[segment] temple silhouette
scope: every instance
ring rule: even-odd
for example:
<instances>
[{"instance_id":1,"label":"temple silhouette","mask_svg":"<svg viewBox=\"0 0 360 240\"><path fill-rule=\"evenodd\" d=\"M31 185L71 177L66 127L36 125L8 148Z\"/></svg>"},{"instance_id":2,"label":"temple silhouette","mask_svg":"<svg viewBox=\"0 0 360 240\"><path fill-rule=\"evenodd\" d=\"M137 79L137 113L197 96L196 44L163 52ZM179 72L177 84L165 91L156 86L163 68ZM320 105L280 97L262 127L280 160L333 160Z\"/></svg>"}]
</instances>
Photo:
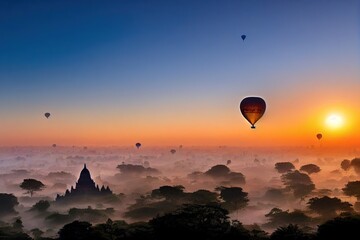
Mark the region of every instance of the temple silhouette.
<instances>
[{"instance_id":1,"label":"temple silhouette","mask_svg":"<svg viewBox=\"0 0 360 240\"><path fill-rule=\"evenodd\" d=\"M100 188L95 183L91 177L90 171L87 168L85 163L83 168L80 174L80 176L76 184L75 188L72 186L70 190L67 189L64 195L62 196L58 194L56 198L56 202L68 202L69 200L73 201L74 200L89 200L92 198L104 197L108 196L113 195L113 194L109 187L105 187L104 185Z\"/></svg>"}]
</instances>

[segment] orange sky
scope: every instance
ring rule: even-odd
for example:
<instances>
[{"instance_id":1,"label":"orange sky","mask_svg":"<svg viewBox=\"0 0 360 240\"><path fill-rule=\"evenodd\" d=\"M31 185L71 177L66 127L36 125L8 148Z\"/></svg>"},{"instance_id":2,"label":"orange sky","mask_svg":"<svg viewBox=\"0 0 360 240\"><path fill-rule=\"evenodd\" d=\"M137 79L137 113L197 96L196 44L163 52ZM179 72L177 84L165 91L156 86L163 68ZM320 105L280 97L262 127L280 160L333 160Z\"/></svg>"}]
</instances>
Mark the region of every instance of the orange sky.
<instances>
[{"instance_id":1,"label":"orange sky","mask_svg":"<svg viewBox=\"0 0 360 240\"><path fill-rule=\"evenodd\" d=\"M264 97L267 102L267 110L264 116L257 124L257 129L253 130L240 113L238 106L239 97L234 94L216 105L209 106L202 103L182 105L161 105L155 108L139 108L137 112L132 109L125 110L123 115L120 111L114 113L105 109L101 114L94 114L90 109L76 112L64 109L54 113L48 120L39 112L27 111L25 118L18 113L14 113L2 122L0 145L50 145L54 143L61 145L131 145L139 140L144 146L171 145L220 145L243 146L307 146L320 144L316 137L316 133L322 133L324 137L320 142L326 146L345 146L360 147L360 128L357 124L360 120L360 99L353 89L348 89L344 86L315 90L320 87L305 84L284 89L279 89L277 93ZM332 113L338 113L345 119L342 127L334 129L326 125L325 120Z\"/></svg>"}]
</instances>

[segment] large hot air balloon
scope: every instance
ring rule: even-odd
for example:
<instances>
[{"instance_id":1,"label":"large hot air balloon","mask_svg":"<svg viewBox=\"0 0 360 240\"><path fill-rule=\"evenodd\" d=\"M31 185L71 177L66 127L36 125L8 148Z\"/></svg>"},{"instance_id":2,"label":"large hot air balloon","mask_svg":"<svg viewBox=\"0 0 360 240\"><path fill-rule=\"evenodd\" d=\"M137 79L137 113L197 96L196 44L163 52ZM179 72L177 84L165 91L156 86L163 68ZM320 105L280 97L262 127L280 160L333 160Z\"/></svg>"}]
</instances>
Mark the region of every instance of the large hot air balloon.
<instances>
[{"instance_id":1,"label":"large hot air balloon","mask_svg":"<svg viewBox=\"0 0 360 240\"><path fill-rule=\"evenodd\" d=\"M44 114L46 118L49 118L51 114L47 112Z\"/></svg>"},{"instance_id":2,"label":"large hot air balloon","mask_svg":"<svg viewBox=\"0 0 360 240\"><path fill-rule=\"evenodd\" d=\"M242 40L244 41L246 37L246 35L241 35Z\"/></svg>"},{"instance_id":3,"label":"large hot air balloon","mask_svg":"<svg viewBox=\"0 0 360 240\"><path fill-rule=\"evenodd\" d=\"M322 138L322 134L320 133L319 132L316 136L318 140L321 140Z\"/></svg>"},{"instance_id":4,"label":"large hot air balloon","mask_svg":"<svg viewBox=\"0 0 360 240\"><path fill-rule=\"evenodd\" d=\"M241 101L240 106L240 110L242 114L248 122L252 125L251 128L255 129L255 123L262 117L265 112L266 108L266 104L265 102L262 98L258 97L246 97Z\"/></svg>"},{"instance_id":5,"label":"large hot air balloon","mask_svg":"<svg viewBox=\"0 0 360 240\"><path fill-rule=\"evenodd\" d=\"M141 146L141 143L137 142L139 143L136 143L135 145L137 148L138 150Z\"/></svg>"}]
</instances>

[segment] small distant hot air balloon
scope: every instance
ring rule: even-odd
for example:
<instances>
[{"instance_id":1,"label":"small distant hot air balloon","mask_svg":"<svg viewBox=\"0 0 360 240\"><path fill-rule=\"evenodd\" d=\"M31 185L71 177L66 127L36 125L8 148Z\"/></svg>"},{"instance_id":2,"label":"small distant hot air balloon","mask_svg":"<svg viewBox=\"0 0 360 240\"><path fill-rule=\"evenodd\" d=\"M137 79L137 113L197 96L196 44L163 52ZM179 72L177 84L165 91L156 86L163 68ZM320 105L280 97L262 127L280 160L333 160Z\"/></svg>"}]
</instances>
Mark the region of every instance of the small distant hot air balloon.
<instances>
[{"instance_id":1,"label":"small distant hot air balloon","mask_svg":"<svg viewBox=\"0 0 360 240\"><path fill-rule=\"evenodd\" d=\"M321 140L322 138L322 134L320 133L319 132L316 136L318 140Z\"/></svg>"},{"instance_id":2,"label":"small distant hot air balloon","mask_svg":"<svg viewBox=\"0 0 360 240\"><path fill-rule=\"evenodd\" d=\"M227 165L230 165L231 164L231 160L227 160Z\"/></svg>"},{"instance_id":3,"label":"small distant hot air balloon","mask_svg":"<svg viewBox=\"0 0 360 240\"><path fill-rule=\"evenodd\" d=\"M89 148L86 146L84 146L83 149L86 150Z\"/></svg>"},{"instance_id":4,"label":"small distant hot air balloon","mask_svg":"<svg viewBox=\"0 0 360 240\"><path fill-rule=\"evenodd\" d=\"M44 114L46 118L48 118L52 115L48 112L47 112Z\"/></svg>"},{"instance_id":5,"label":"small distant hot air balloon","mask_svg":"<svg viewBox=\"0 0 360 240\"><path fill-rule=\"evenodd\" d=\"M51 146L55 148L55 147L58 145L54 144Z\"/></svg>"},{"instance_id":6,"label":"small distant hot air balloon","mask_svg":"<svg viewBox=\"0 0 360 240\"><path fill-rule=\"evenodd\" d=\"M246 97L241 101L240 106L240 110L245 119L252 125L251 128L255 129L255 123L262 117L265 112L266 108L266 104L264 100L262 98L258 97Z\"/></svg>"},{"instance_id":7,"label":"small distant hot air balloon","mask_svg":"<svg viewBox=\"0 0 360 240\"><path fill-rule=\"evenodd\" d=\"M141 146L141 142L140 144L139 142L135 144L135 145L138 150Z\"/></svg>"},{"instance_id":8,"label":"small distant hot air balloon","mask_svg":"<svg viewBox=\"0 0 360 240\"><path fill-rule=\"evenodd\" d=\"M175 155L176 151L175 149L171 149L170 151L173 155L174 153Z\"/></svg>"},{"instance_id":9,"label":"small distant hot air balloon","mask_svg":"<svg viewBox=\"0 0 360 240\"><path fill-rule=\"evenodd\" d=\"M241 35L242 40L244 41L246 39L246 35Z\"/></svg>"}]
</instances>

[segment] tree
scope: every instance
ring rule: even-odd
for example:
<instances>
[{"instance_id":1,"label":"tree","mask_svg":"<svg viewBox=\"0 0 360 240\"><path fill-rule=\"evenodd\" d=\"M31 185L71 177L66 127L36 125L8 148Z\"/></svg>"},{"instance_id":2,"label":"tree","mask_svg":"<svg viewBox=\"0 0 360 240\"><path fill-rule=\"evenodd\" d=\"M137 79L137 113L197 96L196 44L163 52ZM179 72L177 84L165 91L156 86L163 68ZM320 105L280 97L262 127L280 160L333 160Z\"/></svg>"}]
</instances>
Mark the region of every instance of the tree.
<instances>
[{"instance_id":1,"label":"tree","mask_svg":"<svg viewBox=\"0 0 360 240\"><path fill-rule=\"evenodd\" d=\"M35 240L41 239L41 237L44 233L43 231L38 228L33 228L35 229L31 229L30 231L33 236Z\"/></svg>"},{"instance_id":2,"label":"tree","mask_svg":"<svg viewBox=\"0 0 360 240\"><path fill-rule=\"evenodd\" d=\"M302 173L296 170L297 171L289 172L281 176L281 178L283 182L287 189L293 191L294 196L297 198L303 197L311 193L315 188L315 186L308 175L304 173Z\"/></svg>"},{"instance_id":3,"label":"tree","mask_svg":"<svg viewBox=\"0 0 360 240\"><path fill-rule=\"evenodd\" d=\"M235 184L239 184L237 185L245 184L245 177L242 173L238 172L232 172L227 166L220 164L214 166L210 169L204 173L204 176L208 176L217 181L222 181L222 184L230 184L228 185ZM188 176L195 179L201 176L202 175L197 172L193 173Z\"/></svg>"},{"instance_id":4,"label":"tree","mask_svg":"<svg viewBox=\"0 0 360 240\"><path fill-rule=\"evenodd\" d=\"M13 208L19 204L17 199L13 194L1 193L0 194L0 217L3 216L16 213L15 209Z\"/></svg>"},{"instance_id":5,"label":"tree","mask_svg":"<svg viewBox=\"0 0 360 240\"><path fill-rule=\"evenodd\" d=\"M59 231L59 240L86 240L95 239L93 238L92 237L92 231L91 224L87 222L74 221L74 222L67 224L61 229Z\"/></svg>"},{"instance_id":6,"label":"tree","mask_svg":"<svg viewBox=\"0 0 360 240\"><path fill-rule=\"evenodd\" d=\"M351 161L346 159L342 161L341 164L341 168L346 171L348 171L351 167Z\"/></svg>"},{"instance_id":7,"label":"tree","mask_svg":"<svg viewBox=\"0 0 360 240\"><path fill-rule=\"evenodd\" d=\"M291 171L295 169L295 166L290 162L279 162L275 164L275 169L280 173L285 173Z\"/></svg>"},{"instance_id":8,"label":"tree","mask_svg":"<svg viewBox=\"0 0 360 240\"><path fill-rule=\"evenodd\" d=\"M162 186L158 189L153 190L151 194L151 196L157 198L155 197L164 198L167 200L177 200L180 198L184 197L184 189L186 189L182 186L180 185L178 186Z\"/></svg>"},{"instance_id":9,"label":"tree","mask_svg":"<svg viewBox=\"0 0 360 240\"><path fill-rule=\"evenodd\" d=\"M307 164L302 166L301 165L300 171L306 172L308 174L317 173L321 171L320 167L314 164Z\"/></svg>"},{"instance_id":10,"label":"tree","mask_svg":"<svg viewBox=\"0 0 360 240\"><path fill-rule=\"evenodd\" d=\"M222 204L224 208L231 212L246 207L249 200L247 197L248 193L244 192L242 188L240 187L224 187L222 186L215 189L220 192L220 198L225 202Z\"/></svg>"},{"instance_id":11,"label":"tree","mask_svg":"<svg viewBox=\"0 0 360 240\"><path fill-rule=\"evenodd\" d=\"M32 240L32 238L30 236L23 232L21 228L15 228L11 226L0 226L0 239L3 240Z\"/></svg>"},{"instance_id":12,"label":"tree","mask_svg":"<svg viewBox=\"0 0 360 240\"><path fill-rule=\"evenodd\" d=\"M13 223L13 227L16 231L21 232L23 231L23 226L24 228L22 220L19 218L17 218Z\"/></svg>"},{"instance_id":13,"label":"tree","mask_svg":"<svg viewBox=\"0 0 360 240\"><path fill-rule=\"evenodd\" d=\"M289 212L289 210L285 211L281 209L277 208L273 208L269 213L265 215L270 221L263 226L274 228L273 227L289 224L294 224L304 226L310 222L311 218L309 217L303 212L299 210L294 210L293 212Z\"/></svg>"},{"instance_id":14,"label":"tree","mask_svg":"<svg viewBox=\"0 0 360 240\"><path fill-rule=\"evenodd\" d=\"M154 168L148 167L147 168L141 165L126 164L122 164L117 166L121 173L122 174L128 177L134 176L145 175L159 175L160 173L160 171Z\"/></svg>"},{"instance_id":15,"label":"tree","mask_svg":"<svg viewBox=\"0 0 360 240\"><path fill-rule=\"evenodd\" d=\"M354 169L357 174L360 175L360 158L355 158L351 161L351 165Z\"/></svg>"},{"instance_id":16,"label":"tree","mask_svg":"<svg viewBox=\"0 0 360 240\"><path fill-rule=\"evenodd\" d=\"M327 196L323 196L325 197L317 198L319 197L312 198L308 201L309 209L310 209L315 212L322 216L324 219L328 219L333 218L337 216L337 211L348 212L352 211L351 204L347 202L342 202L339 198L333 197L335 198L331 198Z\"/></svg>"},{"instance_id":17,"label":"tree","mask_svg":"<svg viewBox=\"0 0 360 240\"><path fill-rule=\"evenodd\" d=\"M360 217L348 217L342 218L338 217L336 218L328 221L318 227L317 235L316 239L321 240L338 239L355 240L359 239L360 219Z\"/></svg>"},{"instance_id":18,"label":"tree","mask_svg":"<svg viewBox=\"0 0 360 240\"><path fill-rule=\"evenodd\" d=\"M218 202L217 198L218 196L216 193L205 190L200 189L192 193L187 194L187 199L188 199L190 203L197 204L208 204L214 202Z\"/></svg>"},{"instance_id":19,"label":"tree","mask_svg":"<svg viewBox=\"0 0 360 240\"><path fill-rule=\"evenodd\" d=\"M21 188L27 191L26 193L29 193L31 197L33 196L34 192L44 190L42 189L46 187L45 186L42 182L35 179L24 179L22 183L20 184L20 188Z\"/></svg>"},{"instance_id":20,"label":"tree","mask_svg":"<svg viewBox=\"0 0 360 240\"><path fill-rule=\"evenodd\" d=\"M220 178L225 177L231 172L230 170L227 166L223 165L216 165L214 166L206 172L205 173L205 174L214 178Z\"/></svg>"},{"instance_id":21,"label":"tree","mask_svg":"<svg viewBox=\"0 0 360 240\"><path fill-rule=\"evenodd\" d=\"M49 201L44 200L40 200L40 201L33 205L31 209L29 210L34 211L45 212L50 206L50 205Z\"/></svg>"},{"instance_id":22,"label":"tree","mask_svg":"<svg viewBox=\"0 0 360 240\"><path fill-rule=\"evenodd\" d=\"M343 189L342 189L344 193L348 196L352 196L356 197L360 202L360 181L351 181L347 183Z\"/></svg>"},{"instance_id":23,"label":"tree","mask_svg":"<svg viewBox=\"0 0 360 240\"><path fill-rule=\"evenodd\" d=\"M155 239L175 239L183 239L187 238L196 239L221 239L221 237L226 231L230 229L230 223L227 215L228 211L216 205L196 205L187 205L175 211L153 219L149 223L154 228L155 234Z\"/></svg>"},{"instance_id":24,"label":"tree","mask_svg":"<svg viewBox=\"0 0 360 240\"><path fill-rule=\"evenodd\" d=\"M285 227L281 227L277 228L272 234L271 233L270 240L308 240L312 239L310 235L303 232L297 225L293 225L291 224Z\"/></svg>"},{"instance_id":25,"label":"tree","mask_svg":"<svg viewBox=\"0 0 360 240\"><path fill-rule=\"evenodd\" d=\"M360 211L360 181L351 181L347 183L343 189L342 189L345 194L345 195L350 196L355 196L357 198L357 202L354 204L354 208L356 211Z\"/></svg>"}]
</instances>

